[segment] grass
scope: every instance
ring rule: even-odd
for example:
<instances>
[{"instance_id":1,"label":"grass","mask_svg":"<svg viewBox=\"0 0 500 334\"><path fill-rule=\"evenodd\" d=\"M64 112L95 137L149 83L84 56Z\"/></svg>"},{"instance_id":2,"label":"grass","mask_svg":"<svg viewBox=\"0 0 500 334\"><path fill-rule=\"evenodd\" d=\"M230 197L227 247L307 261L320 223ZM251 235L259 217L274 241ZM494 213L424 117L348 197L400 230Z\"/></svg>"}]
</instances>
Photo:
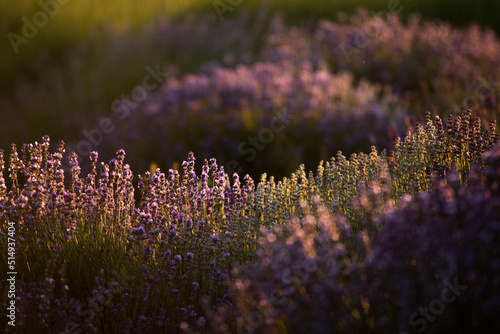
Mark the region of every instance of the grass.
<instances>
[{"instance_id":1,"label":"grass","mask_svg":"<svg viewBox=\"0 0 500 334\"><path fill-rule=\"evenodd\" d=\"M35 37L31 38L27 44L20 44L18 53L14 53L8 39L2 39L1 68L2 77L1 88L11 85L16 75L20 73L33 77L33 66L36 61L44 57L43 52L48 53L52 61L56 63L62 59L67 51L73 49L83 41L94 40L93 36L103 34L108 29L116 30L119 35L136 31L149 22L154 22L161 17L174 17L196 10L200 5L199 1L168 2L162 1L149 1L145 4L131 1L126 2L70 1L66 4L60 5L57 14L50 18L47 24L39 29ZM23 26L22 17L27 17L29 21L33 23L33 14L42 11L39 3L30 1L21 1L15 4L11 3L3 3L0 8L2 17L2 35L12 32L21 35Z\"/></svg>"},{"instance_id":2,"label":"grass","mask_svg":"<svg viewBox=\"0 0 500 334\"><path fill-rule=\"evenodd\" d=\"M181 19L190 14L204 12L218 15L213 0L192 0L180 2L151 0L144 3L129 1L109 1L104 3L93 0L89 1L74 0L59 6L59 11L48 20L48 24L40 28L35 37L29 39L28 43L19 45L19 52L15 53L8 38L3 38L1 43L0 64L0 86L3 90L11 87L14 80L20 74L36 79L36 63L47 57L56 64L63 59L65 54L84 41L92 40L92 35L98 35L110 28L121 34L128 34L164 17ZM359 6L364 6L373 11L398 11L404 17L415 11L421 12L426 17L437 18L463 25L473 22L494 28L498 33L500 26L495 15L500 8L500 4L485 0L472 2L464 1L453 1L453 7L448 0L434 1L395 1L377 0L373 1L359 0L349 2L316 0L307 2L278 0L272 1L240 1L241 5L233 6L231 10L224 12L224 17L234 16L245 7L255 9L263 5L274 11L282 11L291 21L298 21L310 18L322 18L335 19L338 12L352 13ZM0 34L6 36L11 32L22 35L21 31L24 24L21 20L23 16L33 23L33 15L42 10L38 2L24 0L13 3L4 2L0 6L1 18ZM121 56L134 58L138 55L125 55Z\"/></svg>"}]
</instances>

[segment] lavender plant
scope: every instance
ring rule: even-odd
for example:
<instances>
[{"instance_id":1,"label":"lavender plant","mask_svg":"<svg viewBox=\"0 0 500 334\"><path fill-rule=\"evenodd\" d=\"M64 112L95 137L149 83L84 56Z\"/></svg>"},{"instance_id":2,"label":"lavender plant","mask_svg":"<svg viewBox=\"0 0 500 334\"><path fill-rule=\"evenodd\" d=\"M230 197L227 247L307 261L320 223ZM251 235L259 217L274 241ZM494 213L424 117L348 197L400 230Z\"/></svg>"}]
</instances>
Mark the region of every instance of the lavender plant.
<instances>
[{"instance_id":1,"label":"lavender plant","mask_svg":"<svg viewBox=\"0 0 500 334\"><path fill-rule=\"evenodd\" d=\"M426 113L426 123L424 127L418 124L414 133L408 132L404 140L397 139L389 163L395 181L393 190L397 197L409 193L414 194L423 189L430 189L431 178L434 173L440 178L444 178L447 172L453 167L458 171L461 179L465 182L472 167L481 168L482 163L480 159L481 154L492 148L499 138L496 132L496 121L492 120L489 124L489 131L482 128L479 116L471 123L471 110L464 110L461 116L454 117L449 115L445 127L438 115L433 122L429 112Z\"/></svg>"},{"instance_id":2,"label":"lavender plant","mask_svg":"<svg viewBox=\"0 0 500 334\"><path fill-rule=\"evenodd\" d=\"M24 145L19 155L13 144L8 168L11 183L6 185L3 175L5 165L3 151L0 157L2 176L1 205L2 237L8 221L18 225L20 279L18 283L19 301L17 330L29 332L43 331L90 332L105 330L125 332L134 331L176 331L181 320L203 329L205 321L201 312L201 297L208 298L212 304L223 303L226 290L223 279L231 265L253 261L259 227L253 213L254 189L253 180L246 175L243 185L235 173L232 184L223 167L219 167L215 159L205 160L200 175L195 174L195 158L191 153L182 166L182 173L170 169L167 176L159 170L139 176L137 186L133 184L133 175L128 164L124 164L125 152L120 149L109 163L98 163L98 152L90 153L91 172L84 178L80 175L81 171L76 154L69 154L71 172L68 176L61 167L64 151L64 143L60 142L53 153L49 152L50 140L46 135L42 142ZM2 303L8 302L3 294Z\"/></svg>"},{"instance_id":3,"label":"lavender plant","mask_svg":"<svg viewBox=\"0 0 500 334\"><path fill-rule=\"evenodd\" d=\"M416 194L418 190L445 189L435 180L418 189L413 184L415 177L406 177L401 171L410 171L417 177L427 177L428 170L435 178L452 175L453 168L459 171L461 187L479 189L485 181L491 186L484 193L485 199L497 190L494 154L484 161L478 158L496 143L495 123L489 131L481 129L480 119L468 126L471 113L467 110L462 117L451 118L445 131L439 118L434 122L428 117L427 124L397 143L394 153L379 152L373 147L370 153L353 154L348 159L340 152L327 163L320 163L315 173L309 172L302 166L288 178L278 181L264 174L257 185L250 176L229 175L216 159L204 160L198 173L196 169L194 153L189 154L179 170L146 172L135 180L130 166L125 163L125 150L118 150L109 163L99 162L98 152L89 154L90 171L84 178L76 154L69 154L70 172L65 173L61 165L66 152L62 141L51 152L49 136L45 136L40 143L26 144L19 150L13 144L8 165L2 151L0 155L0 214L2 237L0 245L5 246L5 227L9 221L17 224L19 276L18 289L18 330L29 332L43 331L90 332L102 331L139 332L194 330L200 332L219 326L248 326L235 315L231 320L219 317L227 306L238 302L238 296L251 281L241 281L237 268L257 262L278 271L303 257L309 261L314 252L325 252L327 268L337 260L340 271L326 275L313 271L319 277L308 279L310 266L290 272L288 303L329 277L339 282L332 298L346 302L350 282L357 282L353 275L343 278L352 264L344 256L364 267L362 260L371 254L369 243L384 229L388 219L384 214L391 211L397 201L408 202L406 195ZM288 326L284 313L269 305L260 317L267 320L257 326ZM267 258L268 253L280 252L285 239L299 252L274 268L279 256ZM360 319L371 315L361 313L357 299L348 300L349 314L357 311L356 326L364 326ZM327 240L322 251L313 247L317 236ZM297 285L294 274L305 276L306 286ZM343 221L339 231L326 226L332 222ZM302 310L310 301L305 300L289 310ZM338 330L351 325L344 319L336 325ZM267 279L268 274L261 276L257 265L254 278ZM322 315L317 324L321 327L328 315ZM267 238L268 244L258 244L261 237ZM7 299L3 293L1 303L6 307ZM300 243L307 244L301 252ZM277 301L283 291L278 290ZM299 319L307 318L307 311ZM2 273L6 269L2 260Z\"/></svg>"},{"instance_id":4,"label":"lavender plant","mask_svg":"<svg viewBox=\"0 0 500 334\"><path fill-rule=\"evenodd\" d=\"M323 55L333 71L347 69L353 72L356 77L367 77L372 81L390 84L394 91L409 98L413 111L418 113L424 108L436 113L446 109L458 101L465 101L451 111L456 112L463 108L473 108L483 116L491 117L498 114L498 59L496 55L500 49L500 45L494 32L490 30L483 30L476 25L461 29L454 28L448 23L426 20L415 14L410 16L406 25L397 14L390 14L386 16L372 15L365 10L359 10L354 16L341 18L340 22L321 22L314 36L315 45L323 51Z\"/></svg>"},{"instance_id":5,"label":"lavender plant","mask_svg":"<svg viewBox=\"0 0 500 334\"><path fill-rule=\"evenodd\" d=\"M473 333L500 329L499 320L500 259L499 182L500 145L496 145L493 150L482 155L482 161L486 166L484 175L472 173L465 188L457 173L450 173L430 192L404 196L395 206L388 205L382 212L373 208L369 211L368 228L355 233L341 216L331 216L328 209L317 196L308 214L301 219L297 218L261 237L256 264L236 269L236 278L230 285L234 302L230 306L223 305L210 314L211 331L215 333L393 333L449 332ZM380 189L376 186L364 196L380 194ZM377 200L375 207L383 203Z\"/></svg>"}]
</instances>

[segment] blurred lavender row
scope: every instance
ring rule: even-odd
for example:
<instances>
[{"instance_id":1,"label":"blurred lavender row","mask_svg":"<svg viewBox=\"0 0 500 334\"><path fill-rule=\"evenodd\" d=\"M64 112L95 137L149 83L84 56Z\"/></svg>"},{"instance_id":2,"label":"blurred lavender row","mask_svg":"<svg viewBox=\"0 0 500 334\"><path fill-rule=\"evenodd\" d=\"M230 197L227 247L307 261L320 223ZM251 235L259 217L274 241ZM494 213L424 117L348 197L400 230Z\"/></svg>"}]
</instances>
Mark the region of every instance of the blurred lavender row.
<instances>
[{"instance_id":1,"label":"blurred lavender row","mask_svg":"<svg viewBox=\"0 0 500 334\"><path fill-rule=\"evenodd\" d=\"M250 65L234 64L233 57L229 52L222 63L212 62L201 67L197 73L178 78L170 75L164 84L137 107L131 109L124 121L116 121L117 129L103 140L98 149L108 158L121 146L138 161L133 168L146 171L152 162L168 169L178 163L191 151L201 158L216 156L223 165L230 163L257 179L264 171L277 176L287 175L303 163L312 169L316 161L329 158L339 150L348 153L368 151L373 144L378 148L390 148L405 127L423 118L422 110L444 117L467 108L486 118L495 118L499 112L498 98L500 83L499 62L500 43L492 31L482 31L476 25L466 29L456 29L445 23L425 21L413 15L405 25L395 14L387 17L371 16L363 10L349 18L339 15L339 22L322 21L310 28L287 27L278 15L269 22L269 32L256 60ZM281 113L289 113L294 116L283 130L263 138L272 118ZM251 145L249 137L256 137L258 143Z\"/></svg>"}]
</instances>

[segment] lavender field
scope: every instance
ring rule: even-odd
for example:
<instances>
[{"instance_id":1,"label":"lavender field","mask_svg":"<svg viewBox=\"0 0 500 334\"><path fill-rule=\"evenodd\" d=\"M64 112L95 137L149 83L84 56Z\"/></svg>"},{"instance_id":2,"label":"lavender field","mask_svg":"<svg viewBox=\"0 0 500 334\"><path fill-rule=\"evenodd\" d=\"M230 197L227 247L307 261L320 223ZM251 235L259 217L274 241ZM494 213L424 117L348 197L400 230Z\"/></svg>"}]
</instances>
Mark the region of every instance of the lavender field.
<instances>
[{"instance_id":1,"label":"lavender field","mask_svg":"<svg viewBox=\"0 0 500 334\"><path fill-rule=\"evenodd\" d=\"M334 18L312 17L297 19L292 5L283 11L234 5L224 16L215 1L209 8L180 18L159 16L150 22L147 9L137 14L136 29L123 34L118 26L102 26L76 46L66 46L61 54L42 51L31 74L16 76L11 86L0 93L0 228L1 332L10 333L478 333L500 331L500 147L497 120L500 110L500 40L496 31L473 22L461 25L411 12L404 2L379 11L361 8L349 13L335 12ZM150 11L180 11L184 8L159 5ZM34 36L25 47L38 45ZM65 8L60 4L56 25Z\"/></svg>"}]
</instances>

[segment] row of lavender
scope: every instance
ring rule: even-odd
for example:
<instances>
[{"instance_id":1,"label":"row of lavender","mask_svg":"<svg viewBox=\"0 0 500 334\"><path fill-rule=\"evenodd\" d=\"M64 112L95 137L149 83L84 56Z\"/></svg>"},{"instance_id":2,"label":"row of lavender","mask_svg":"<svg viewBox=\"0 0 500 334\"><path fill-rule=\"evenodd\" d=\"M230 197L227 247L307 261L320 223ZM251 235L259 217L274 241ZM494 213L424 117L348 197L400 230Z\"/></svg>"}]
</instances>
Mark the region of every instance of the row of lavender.
<instances>
[{"instance_id":1,"label":"row of lavender","mask_svg":"<svg viewBox=\"0 0 500 334\"><path fill-rule=\"evenodd\" d=\"M287 64L257 63L251 66L240 65L235 69L216 68L209 74L189 75L181 81L169 77L166 83L137 109L129 111L125 120L117 124L117 129L107 137L102 146L105 155L114 152L118 145L144 162L136 167L145 170L151 161L170 167L191 151L202 158L218 157L222 164L238 173L249 173L255 177L265 172L281 175L286 175L295 170L301 162L327 159L330 153L342 149L351 152L369 149L371 145L387 148L397 136L407 114L397 97L366 81L354 85L354 77L347 73L335 75L325 71L312 71L309 64L298 67Z\"/></svg>"},{"instance_id":2,"label":"row of lavender","mask_svg":"<svg viewBox=\"0 0 500 334\"><path fill-rule=\"evenodd\" d=\"M373 83L378 83L385 86L407 106L411 114L420 115L422 109L440 114L447 109L456 112L463 108L469 108L484 115L495 114L499 111L498 98L499 79L500 73L498 69L500 64L497 55L500 50L499 40L492 30L483 30L474 24L465 29L458 29L445 22L425 20L416 14L411 14L406 23L396 14L373 13L360 9L351 17L339 13L337 22L322 20L310 31L299 28L288 29L282 24L275 22L259 60L276 64L292 63L298 66L304 62L310 63L315 70L326 70L332 73L350 72L358 80L364 78Z\"/></svg>"},{"instance_id":3,"label":"row of lavender","mask_svg":"<svg viewBox=\"0 0 500 334\"><path fill-rule=\"evenodd\" d=\"M315 270L304 274L349 276L350 259L364 260L363 249L349 248L351 241L360 237L366 242L393 219L392 209L400 198L406 203L411 195L434 189L448 200L446 210L456 210L452 192L438 188L438 180L457 171L460 183L482 191L485 199L496 197L498 182L492 162L478 158L494 146L498 139L493 121L489 131L483 128L479 119L472 121L469 110L461 116L449 119L445 127L440 118L431 119L401 140L390 155L373 148L371 153L353 155L348 159L340 153L325 164L321 163L316 172L307 175L303 166L297 172L277 183L264 175L258 185L248 176L228 175L215 159L203 161L200 173L195 172L195 156L190 154L179 171L146 173L134 180L123 150L118 151L115 159L99 165L96 151L90 155L91 171L83 178L75 153L70 155L71 173L66 175L61 167L65 144L59 143L52 153L48 136L39 143L26 145L18 152L14 145L10 155L8 171L4 170L4 153L0 153L0 218L2 222L2 247L6 245L5 227L9 221L17 225L19 275L17 283L17 329L26 332L141 332L186 330L203 331L209 328L226 332L225 326L249 327L241 322L251 310L260 287L278 296L290 283L297 284L285 303L269 314L263 313L259 317L270 320L269 326L296 327L289 315L302 307L304 292L319 293L321 286L338 292L344 289L344 281L313 281L312 285L301 285L285 267L291 261ZM313 222L316 210L329 211L321 215L342 215L347 223L343 225L329 218L322 218L330 237L335 243L322 250L325 262L309 267L310 261L299 256L302 248L282 244L287 237L301 239L306 250L314 253L314 238L324 238L319 225ZM243 267L256 262L288 277L285 286L274 276L260 276L260 269L252 270L247 278L231 269ZM345 311L354 312L353 305L372 305L385 296L368 296L363 300L344 301ZM358 309L360 324L384 329L387 323L378 324ZM436 223L433 210L414 218L416 224ZM417 272L427 275L426 266L417 255L411 260L420 266ZM221 310L231 304L237 305L242 313L233 315ZM265 249L283 247L283 257ZM389 323L400 318L390 309ZM399 247L397 239L380 245ZM283 236L268 234L277 228L283 230ZM340 273L327 261L338 261ZM262 322L249 331L261 332ZM8 301L5 292L1 297L3 308ZM466 189L457 185L457 197ZM262 236L271 244L258 244ZM2 261L2 273L6 272L6 261ZM494 244L488 244L489 251L495 252ZM337 299L328 299L325 303L337 303ZM336 272L320 274L330 268ZM331 315L320 313L327 320Z\"/></svg>"},{"instance_id":4,"label":"row of lavender","mask_svg":"<svg viewBox=\"0 0 500 334\"><path fill-rule=\"evenodd\" d=\"M500 144L483 157L487 167L484 175L473 174L468 180L470 186L464 189L457 174L452 174L430 192L422 192L415 196L406 196L394 206L389 206L381 200L370 206L367 198L380 198L380 188L374 188L361 197L360 206L366 209L365 229L360 233L354 233L343 217L331 214L329 209L318 200L303 219L294 219L285 226L277 227L260 241L256 264L235 270L236 279L231 286L232 304L218 307L208 315L211 333L456 333L497 332L500 328L500 189ZM188 325L185 333L194 333Z\"/></svg>"},{"instance_id":5,"label":"row of lavender","mask_svg":"<svg viewBox=\"0 0 500 334\"><path fill-rule=\"evenodd\" d=\"M469 108L485 118L495 118L499 112L498 97L499 91L500 43L492 31L483 31L474 26L466 29L456 29L445 23L427 22L414 15L406 25L395 15L383 17L361 11L349 18L340 18L339 22L321 21L311 31L296 27L289 30L278 16L272 20L265 43L254 63L249 65L205 66L199 72L180 79L170 76L159 89L133 109L127 100L121 105L116 128L99 146L99 151L110 157L121 146L137 161L132 167L145 171L153 161L168 168L181 161L190 150L202 159L217 156L222 164L233 171L249 173L255 178L264 172L282 176L293 172L300 163L327 159L341 149L347 152L369 151L371 145L387 149L402 132L411 117L423 122L420 111L428 110L435 115L443 115Z\"/></svg>"}]
</instances>

